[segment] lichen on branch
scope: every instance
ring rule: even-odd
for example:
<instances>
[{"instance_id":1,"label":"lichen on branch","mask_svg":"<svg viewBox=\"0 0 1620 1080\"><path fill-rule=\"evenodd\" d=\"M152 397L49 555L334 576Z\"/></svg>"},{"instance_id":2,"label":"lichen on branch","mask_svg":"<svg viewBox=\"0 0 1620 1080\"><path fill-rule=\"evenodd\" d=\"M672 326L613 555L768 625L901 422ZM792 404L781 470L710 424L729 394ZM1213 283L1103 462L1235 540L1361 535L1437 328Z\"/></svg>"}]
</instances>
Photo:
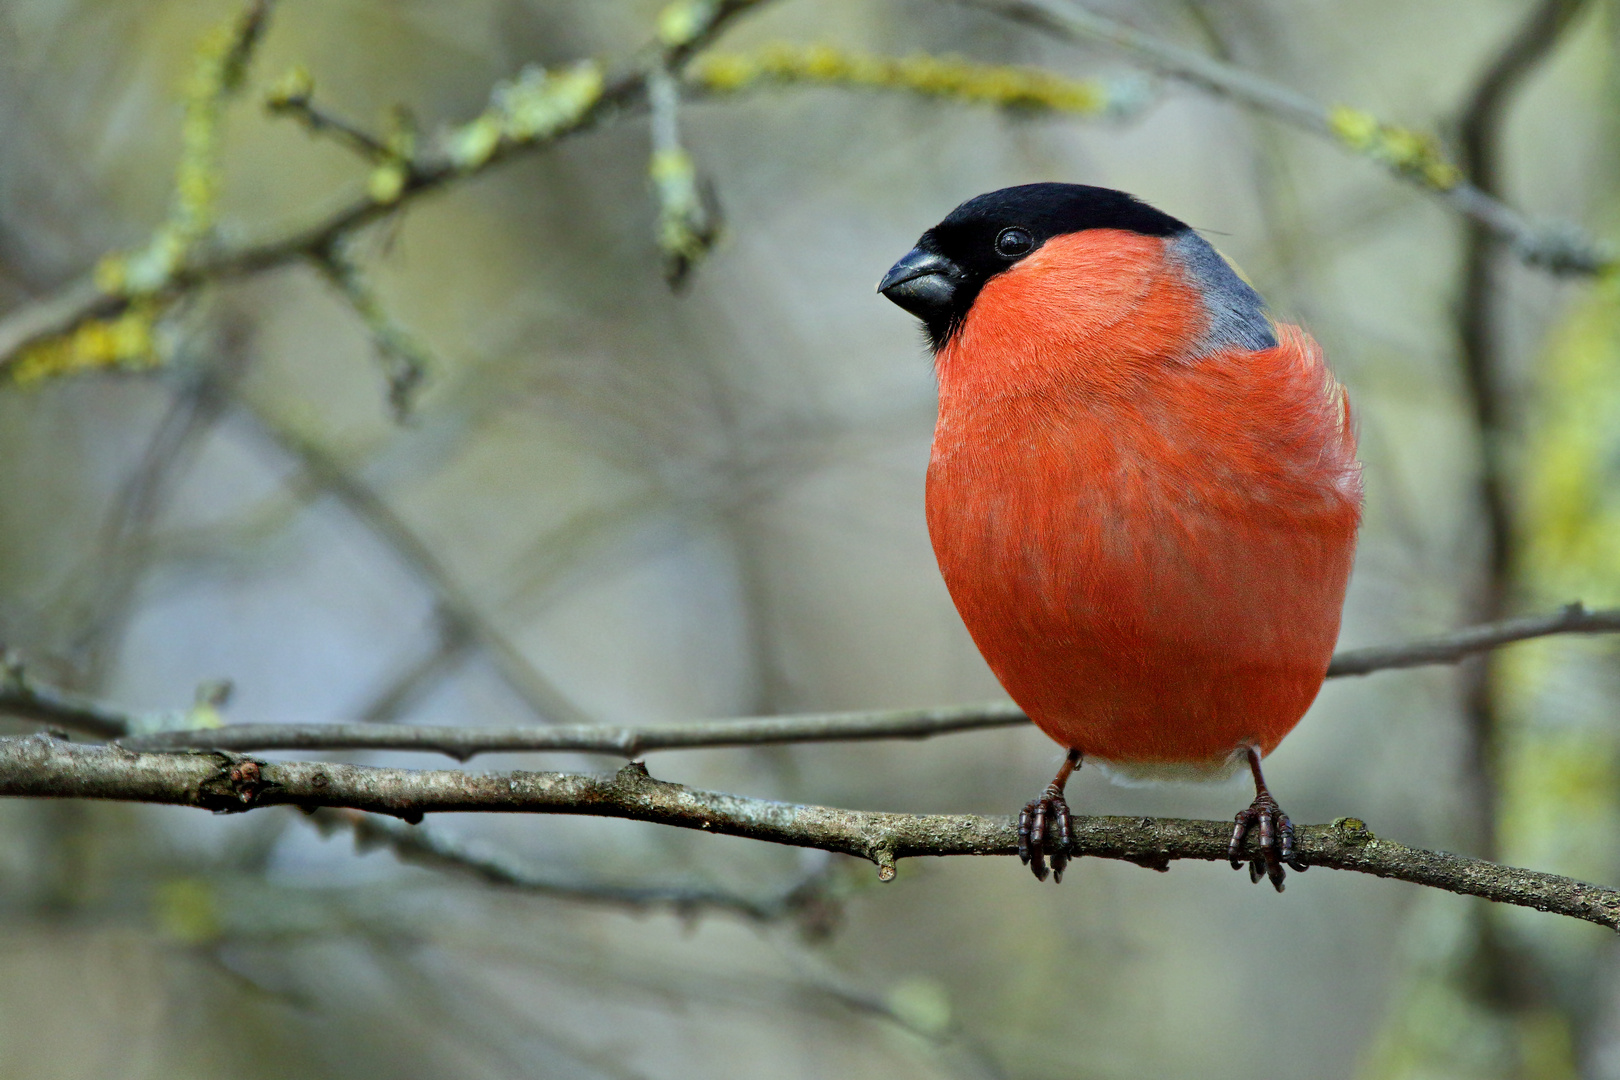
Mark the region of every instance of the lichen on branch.
<instances>
[{"instance_id":1,"label":"lichen on branch","mask_svg":"<svg viewBox=\"0 0 1620 1080\"><path fill-rule=\"evenodd\" d=\"M439 138L439 149L450 167L457 172L473 172L515 147L543 141L578 122L601 98L605 86L602 68L595 60L584 60L552 71L536 65L526 66L515 79L498 84L492 92L488 108L472 120L451 128Z\"/></svg>"},{"instance_id":2,"label":"lichen on branch","mask_svg":"<svg viewBox=\"0 0 1620 1080\"><path fill-rule=\"evenodd\" d=\"M1370 112L1341 105L1329 109L1328 122L1332 131L1345 146L1403 175L1413 178L1437 191L1448 191L1463 181L1462 171L1445 154L1439 139L1433 134L1382 122Z\"/></svg>"},{"instance_id":3,"label":"lichen on branch","mask_svg":"<svg viewBox=\"0 0 1620 1080\"><path fill-rule=\"evenodd\" d=\"M221 175L222 131L226 105L240 88L271 11L269 0L255 0L231 19L209 31L196 47L192 68L184 89L185 109L169 214L142 249L106 254L94 268L94 283L103 295L129 300L122 309L104 318L90 318L60 334L42 339L23 351L11 369L16 382L27 384L54 376L106 368L142 369L160 365L168 354L156 325L174 301L167 293L177 272L210 236L216 222Z\"/></svg>"},{"instance_id":4,"label":"lichen on branch","mask_svg":"<svg viewBox=\"0 0 1620 1080\"><path fill-rule=\"evenodd\" d=\"M1149 99L1141 82L1072 78L1040 68L978 63L958 56L918 55L891 57L846 50L825 44L805 46L777 43L748 52L706 53L696 58L688 68L688 84L709 94L733 94L765 85L825 85L906 92L963 103L1035 112L1055 112L1091 116L1132 112Z\"/></svg>"}]
</instances>

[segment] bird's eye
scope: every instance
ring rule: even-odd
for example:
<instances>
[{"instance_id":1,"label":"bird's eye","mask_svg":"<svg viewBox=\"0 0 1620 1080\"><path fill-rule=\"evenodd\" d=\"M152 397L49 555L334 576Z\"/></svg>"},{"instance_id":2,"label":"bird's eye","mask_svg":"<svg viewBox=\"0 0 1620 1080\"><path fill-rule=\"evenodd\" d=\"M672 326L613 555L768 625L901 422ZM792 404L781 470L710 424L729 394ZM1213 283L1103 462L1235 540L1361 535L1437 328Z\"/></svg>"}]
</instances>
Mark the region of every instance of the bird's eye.
<instances>
[{"instance_id":1,"label":"bird's eye","mask_svg":"<svg viewBox=\"0 0 1620 1080\"><path fill-rule=\"evenodd\" d=\"M1033 246L1033 239L1029 231L1016 227L1010 227L1001 231L995 242L995 248L998 254L1008 258L1021 256L1029 252Z\"/></svg>"}]
</instances>

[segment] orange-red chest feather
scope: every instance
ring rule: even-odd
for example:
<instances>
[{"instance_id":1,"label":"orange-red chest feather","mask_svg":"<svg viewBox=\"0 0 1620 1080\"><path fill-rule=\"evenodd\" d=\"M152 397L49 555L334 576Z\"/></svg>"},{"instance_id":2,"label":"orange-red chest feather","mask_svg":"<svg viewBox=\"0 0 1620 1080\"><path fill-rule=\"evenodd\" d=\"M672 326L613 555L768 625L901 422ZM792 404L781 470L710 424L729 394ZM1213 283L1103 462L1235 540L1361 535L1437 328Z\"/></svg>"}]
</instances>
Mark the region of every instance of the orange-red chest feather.
<instances>
[{"instance_id":1,"label":"orange-red chest feather","mask_svg":"<svg viewBox=\"0 0 1620 1080\"><path fill-rule=\"evenodd\" d=\"M1279 326L1275 348L1206 347L1209 318L1198 284L1158 238L1100 228L1054 238L1014 267L987 282L960 328L937 356L941 401L928 478L928 524L941 571L970 633L1007 691L1049 736L1092 757L1142 773L1219 770L1246 743L1268 752L1296 723L1320 688L1335 643L1360 510L1359 474L1345 399L1308 335Z\"/></svg>"}]
</instances>

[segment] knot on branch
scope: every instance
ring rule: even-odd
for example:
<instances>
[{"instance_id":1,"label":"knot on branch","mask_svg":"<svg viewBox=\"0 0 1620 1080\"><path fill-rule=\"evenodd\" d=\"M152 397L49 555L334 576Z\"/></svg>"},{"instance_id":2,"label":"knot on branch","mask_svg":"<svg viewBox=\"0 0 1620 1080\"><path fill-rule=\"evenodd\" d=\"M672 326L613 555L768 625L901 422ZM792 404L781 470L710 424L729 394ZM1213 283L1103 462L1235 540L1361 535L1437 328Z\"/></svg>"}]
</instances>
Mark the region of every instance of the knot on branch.
<instances>
[{"instance_id":1,"label":"knot on branch","mask_svg":"<svg viewBox=\"0 0 1620 1080\"><path fill-rule=\"evenodd\" d=\"M629 762L620 768L615 774L614 783L633 788L639 786L639 782L643 780L650 780L650 774L644 760L637 759Z\"/></svg>"},{"instance_id":2,"label":"knot on branch","mask_svg":"<svg viewBox=\"0 0 1620 1080\"><path fill-rule=\"evenodd\" d=\"M1376 839L1363 820L1352 817L1339 817L1332 822L1332 827L1341 841L1352 846L1363 846Z\"/></svg>"},{"instance_id":3,"label":"knot on branch","mask_svg":"<svg viewBox=\"0 0 1620 1080\"><path fill-rule=\"evenodd\" d=\"M1162 846L1151 850L1127 850L1121 858L1142 867L1165 873L1169 871L1172 856L1168 848Z\"/></svg>"},{"instance_id":4,"label":"knot on branch","mask_svg":"<svg viewBox=\"0 0 1620 1080\"><path fill-rule=\"evenodd\" d=\"M265 778L261 762L248 758L240 758L215 751L221 762L218 773L199 782L197 804L218 813L244 812L257 806L260 795L274 783Z\"/></svg>"}]
</instances>

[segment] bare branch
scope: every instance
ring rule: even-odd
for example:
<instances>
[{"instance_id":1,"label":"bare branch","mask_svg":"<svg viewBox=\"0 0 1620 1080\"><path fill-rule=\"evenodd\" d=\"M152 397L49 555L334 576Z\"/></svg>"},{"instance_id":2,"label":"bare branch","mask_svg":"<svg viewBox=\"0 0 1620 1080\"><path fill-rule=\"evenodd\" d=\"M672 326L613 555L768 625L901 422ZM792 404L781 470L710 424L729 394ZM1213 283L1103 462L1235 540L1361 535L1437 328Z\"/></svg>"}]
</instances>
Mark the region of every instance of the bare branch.
<instances>
[{"instance_id":1,"label":"bare branch","mask_svg":"<svg viewBox=\"0 0 1620 1080\"><path fill-rule=\"evenodd\" d=\"M550 726L489 727L449 725L315 724L232 725L206 729L158 731L112 709L35 685L16 667L0 687L0 711L110 739L127 735L122 744L131 749L308 750L358 749L436 752L462 760L489 752L588 752L635 758L651 751L812 742L926 738L956 732L1026 724L1026 714L1010 703L698 721L631 727L584 724ZM1588 612L1578 602L1552 614L1517 618L1405 644L1344 651L1335 656L1327 677L1361 676L1375 671L1450 663L1515 642L1552 635L1620 632L1620 608Z\"/></svg>"},{"instance_id":2,"label":"bare branch","mask_svg":"<svg viewBox=\"0 0 1620 1080\"><path fill-rule=\"evenodd\" d=\"M1294 90L1262 78L1226 62L1174 45L1102 16L1068 0L956 0L1069 40L1105 46L1148 68L1244 106L1261 111L1390 165L1393 172L1447 203L1512 248L1526 263L1557 273L1600 275L1614 271L1620 264L1607 246L1568 227L1534 226L1517 211L1461 177L1457 170L1431 152L1414 133L1388 129L1358 111L1329 108Z\"/></svg>"},{"instance_id":3,"label":"bare branch","mask_svg":"<svg viewBox=\"0 0 1620 1080\"><path fill-rule=\"evenodd\" d=\"M135 714L97 701L89 697L35 682L30 679L15 656L6 653L0 656L0 713L19 718L90 734L103 739L114 739L139 729Z\"/></svg>"},{"instance_id":4,"label":"bare branch","mask_svg":"<svg viewBox=\"0 0 1620 1080\"><path fill-rule=\"evenodd\" d=\"M314 87L311 75L304 68L294 68L271 91L266 100L266 108L271 114L288 116L299 122L312 134L327 135L364 159L371 161L386 161L391 155L391 149L384 139L374 135L352 122L316 105L313 100Z\"/></svg>"},{"instance_id":5,"label":"bare branch","mask_svg":"<svg viewBox=\"0 0 1620 1080\"><path fill-rule=\"evenodd\" d=\"M484 752L587 752L635 758L651 751L834 741L924 738L955 732L1028 723L1027 718L1015 705L996 704L717 720L632 727L593 725L503 727L373 724L230 725L222 728L162 732L121 740L126 748L144 750L176 749L265 750L363 749L435 752L463 760ZM0 695L0 712L6 708L5 698Z\"/></svg>"},{"instance_id":6,"label":"bare branch","mask_svg":"<svg viewBox=\"0 0 1620 1080\"><path fill-rule=\"evenodd\" d=\"M880 880L893 880L897 859L923 856L1008 855L1016 852L1015 823L1010 817L896 814L785 803L694 789L653 779L641 763L628 764L611 777L543 772L476 774L450 770L422 771L317 762L264 762L221 753L140 753L117 747L79 746L44 735L0 739L0 796L87 798L194 806L221 812L240 812L264 806L343 807L418 821L427 813L480 811L567 814L622 818L859 856L877 864ZM1620 892L1567 878L1418 849L1376 838L1357 819L1342 819L1332 825L1298 828L1295 850L1307 864L1368 873L1620 928ZM1087 816L1074 819L1074 853L1163 869L1176 860L1225 861L1232 826L1226 822Z\"/></svg>"},{"instance_id":7,"label":"bare branch","mask_svg":"<svg viewBox=\"0 0 1620 1080\"><path fill-rule=\"evenodd\" d=\"M444 366L434 362L430 351L418 336L398 322L389 312L359 265L347 250L348 245L340 239L331 247L312 257L312 261L335 290L365 323L385 372L390 406L396 420L404 423L413 413L416 394L430 369Z\"/></svg>"},{"instance_id":8,"label":"bare branch","mask_svg":"<svg viewBox=\"0 0 1620 1080\"><path fill-rule=\"evenodd\" d=\"M299 463L310 480L324 492L332 496L393 551L436 598L439 618L482 647L500 677L539 718L584 722L587 716L530 662L483 613L479 604L438 556L375 490L347 471L339 461L313 442L277 423L273 417L244 404L244 412L279 449Z\"/></svg>"},{"instance_id":9,"label":"bare branch","mask_svg":"<svg viewBox=\"0 0 1620 1080\"><path fill-rule=\"evenodd\" d=\"M1600 634L1620 632L1620 609L1587 610L1578 601L1552 614L1519 617L1460 630L1449 634L1393 646L1381 646L1341 651L1335 655L1328 671L1328 678L1363 675L1377 671L1431 665L1456 663L1470 656L1520 641L1561 634Z\"/></svg>"},{"instance_id":10,"label":"bare branch","mask_svg":"<svg viewBox=\"0 0 1620 1080\"><path fill-rule=\"evenodd\" d=\"M323 833L345 828L353 833L357 848L387 847L401 860L434 869L468 875L487 884L543 895L644 911L667 909L686 916L703 911L727 911L761 923L805 916L811 928L829 919L831 902L823 889L825 874L818 870L777 896L756 899L712 889L653 886L637 886L562 879L540 873L474 843L447 836L424 825L409 826L399 821L355 810L318 807L306 812Z\"/></svg>"}]
</instances>

